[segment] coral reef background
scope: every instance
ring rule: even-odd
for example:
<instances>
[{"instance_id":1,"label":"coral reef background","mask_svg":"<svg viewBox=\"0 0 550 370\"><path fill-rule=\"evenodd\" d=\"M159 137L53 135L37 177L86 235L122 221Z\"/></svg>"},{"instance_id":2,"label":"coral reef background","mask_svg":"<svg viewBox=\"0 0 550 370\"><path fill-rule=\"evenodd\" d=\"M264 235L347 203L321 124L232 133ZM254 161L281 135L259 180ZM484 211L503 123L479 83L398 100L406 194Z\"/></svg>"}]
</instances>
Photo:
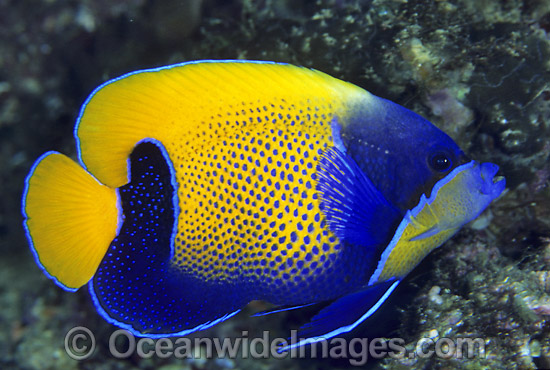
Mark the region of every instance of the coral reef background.
<instances>
[{"instance_id":1,"label":"coral reef background","mask_svg":"<svg viewBox=\"0 0 550 370\"><path fill-rule=\"evenodd\" d=\"M446 358L368 360L371 368L403 369L407 368L520 369L550 368L550 3L546 0L258 0L168 0L164 1L50 0L38 2L27 0L0 0L0 249L0 367L30 369L127 369L316 368L347 368L348 360L219 358L186 360L132 357L121 361L108 354L108 337L115 329L97 316L85 288L72 295L56 287L36 266L23 233L20 200L24 179L34 160L47 149L75 154L72 129L82 101L98 85L108 79L133 70L196 59L254 59L287 62L318 69L415 110L451 135L473 158L500 164L509 191L475 222L434 253L414 271L392 300L382 308L381 319L364 325L352 334L361 337L371 336L374 327L377 336L404 338L410 347L420 338L484 338L487 353L472 359ZM210 337L236 337L245 329L251 339L268 329L282 338L308 316L303 313L288 313L251 319L246 312L199 335ZM69 358L62 347L65 333L77 324L89 327L98 339L96 355L80 363ZM265 305L255 302L255 310Z\"/></svg>"}]
</instances>

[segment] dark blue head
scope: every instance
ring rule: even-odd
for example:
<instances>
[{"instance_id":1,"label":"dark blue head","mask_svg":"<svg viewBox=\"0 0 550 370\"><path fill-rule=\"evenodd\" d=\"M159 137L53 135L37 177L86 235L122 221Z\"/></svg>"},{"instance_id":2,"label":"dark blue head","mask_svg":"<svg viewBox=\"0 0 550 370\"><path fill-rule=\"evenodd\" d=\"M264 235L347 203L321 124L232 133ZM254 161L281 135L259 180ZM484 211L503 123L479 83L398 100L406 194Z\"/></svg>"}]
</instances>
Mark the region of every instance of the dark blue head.
<instances>
[{"instance_id":1,"label":"dark blue head","mask_svg":"<svg viewBox=\"0 0 550 370\"><path fill-rule=\"evenodd\" d=\"M357 162L360 167L387 199L399 209L405 211L417 205L422 194L429 196L435 183L459 165L469 161L464 153L451 138L428 121L411 111L388 100L373 96L357 107L349 122L339 127L342 142L348 154Z\"/></svg>"}]
</instances>

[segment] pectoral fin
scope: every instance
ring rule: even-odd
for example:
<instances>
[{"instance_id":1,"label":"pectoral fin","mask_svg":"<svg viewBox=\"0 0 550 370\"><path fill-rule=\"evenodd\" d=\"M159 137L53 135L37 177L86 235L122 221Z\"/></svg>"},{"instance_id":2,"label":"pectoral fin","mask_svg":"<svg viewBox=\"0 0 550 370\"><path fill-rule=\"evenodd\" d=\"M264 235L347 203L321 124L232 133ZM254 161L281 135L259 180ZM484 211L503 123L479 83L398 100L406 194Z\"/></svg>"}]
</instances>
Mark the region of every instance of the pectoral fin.
<instances>
[{"instance_id":1,"label":"pectoral fin","mask_svg":"<svg viewBox=\"0 0 550 370\"><path fill-rule=\"evenodd\" d=\"M318 181L317 189L320 195L320 209L325 215L330 228L342 241L361 246L375 246L385 242L392 228L401 217L399 211L389 202L364 173L353 159L335 147L329 147L323 154L320 160L317 171Z\"/></svg>"}]
</instances>

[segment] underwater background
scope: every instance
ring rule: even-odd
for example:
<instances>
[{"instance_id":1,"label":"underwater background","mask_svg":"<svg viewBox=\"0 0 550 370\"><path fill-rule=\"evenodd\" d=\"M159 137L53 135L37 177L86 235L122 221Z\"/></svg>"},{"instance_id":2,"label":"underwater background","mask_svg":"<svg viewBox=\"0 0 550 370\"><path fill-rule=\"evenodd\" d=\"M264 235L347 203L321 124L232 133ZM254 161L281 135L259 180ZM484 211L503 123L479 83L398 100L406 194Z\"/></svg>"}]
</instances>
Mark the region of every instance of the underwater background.
<instances>
[{"instance_id":1,"label":"underwater background","mask_svg":"<svg viewBox=\"0 0 550 370\"><path fill-rule=\"evenodd\" d=\"M421 114L450 135L473 158L498 164L507 181L508 191L483 214L419 265L375 316L346 337L400 337L412 348L420 338L484 338L486 355L470 359L450 358L369 359L363 367L378 369L482 369L550 369L550 3L546 0L455 0L451 1L391 0L259 0L180 0L150 1L62 0L32 1L0 0L0 319L0 368L45 369L135 369L340 369L352 367L348 359L234 358L206 358L198 347L193 359L159 358L114 358L109 352L109 336L117 329L104 321L95 311L86 288L72 294L59 289L37 267L24 235L20 205L24 179L34 161L46 150L75 154L73 126L82 103L93 89L106 80L134 70L199 59L249 59L285 62L317 69L359 86ZM284 338L307 317L307 312L289 312L250 319L249 313L269 307L261 302L252 302L253 307L223 323L191 337L237 338L245 331L250 339L261 336L268 329L271 336ZM71 327L88 326L97 339L95 355L83 361L72 360L64 350L64 337Z\"/></svg>"}]
</instances>

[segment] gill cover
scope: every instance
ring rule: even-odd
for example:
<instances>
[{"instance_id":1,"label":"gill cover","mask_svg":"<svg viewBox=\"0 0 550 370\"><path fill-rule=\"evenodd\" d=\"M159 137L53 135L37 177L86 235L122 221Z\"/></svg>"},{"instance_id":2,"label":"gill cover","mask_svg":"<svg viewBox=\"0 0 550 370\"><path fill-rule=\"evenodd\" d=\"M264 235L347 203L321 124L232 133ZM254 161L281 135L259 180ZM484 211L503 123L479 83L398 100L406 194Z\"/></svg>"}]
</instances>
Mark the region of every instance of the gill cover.
<instances>
[{"instance_id":1,"label":"gill cover","mask_svg":"<svg viewBox=\"0 0 550 370\"><path fill-rule=\"evenodd\" d=\"M393 279L398 279L404 276L414 268L424 257L451 237L466 223L478 217L481 212L496 198L501 194L505 187L505 180L492 181L498 170L498 166L491 163L480 163L472 161L457 167L435 185L429 198L422 194L419 204L413 209L408 211L397 229L390 243L383 253L374 274L369 281L369 285Z\"/></svg>"}]
</instances>

